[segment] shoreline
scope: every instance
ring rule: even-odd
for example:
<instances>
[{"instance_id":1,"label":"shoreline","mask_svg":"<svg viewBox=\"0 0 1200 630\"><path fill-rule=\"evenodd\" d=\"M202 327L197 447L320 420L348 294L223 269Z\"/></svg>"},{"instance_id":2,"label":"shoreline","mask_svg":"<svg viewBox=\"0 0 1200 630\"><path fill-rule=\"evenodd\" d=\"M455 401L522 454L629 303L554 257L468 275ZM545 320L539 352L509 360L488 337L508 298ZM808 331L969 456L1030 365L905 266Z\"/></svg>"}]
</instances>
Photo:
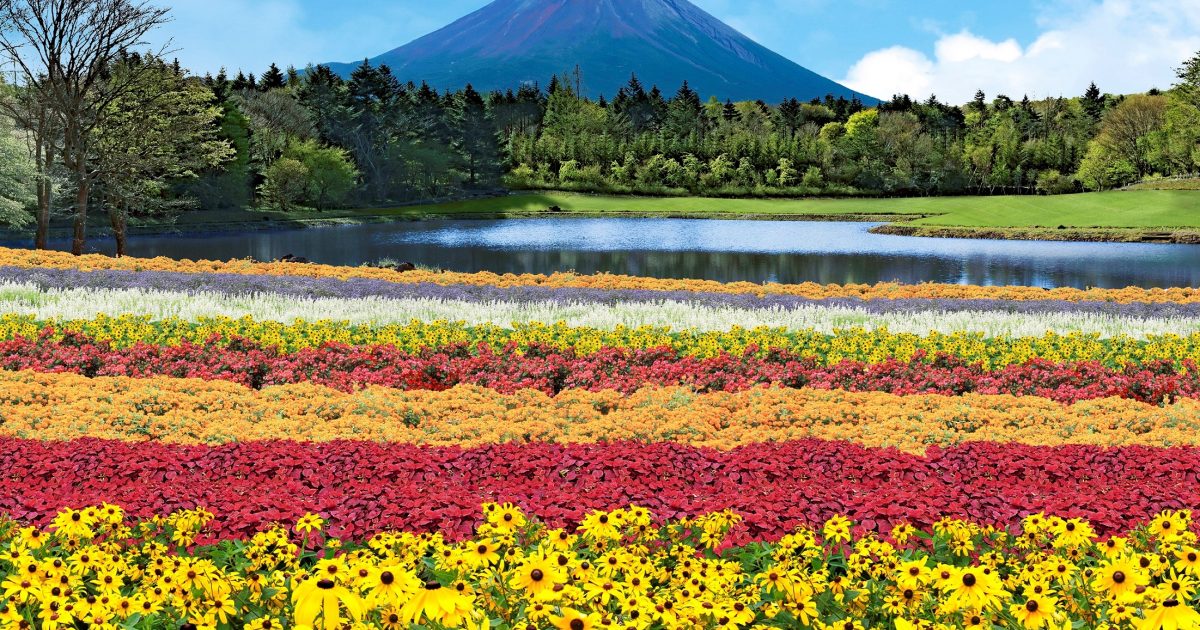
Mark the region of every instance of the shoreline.
<instances>
[{"instance_id":1,"label":"shoreline","mask_svg":"<svg viewBox=\"0 0 1200 630\"><path fill-rule=\"evenodd\" d=\"M933 216L895 213L835 213L813 214L738 212L620 211L531 211L515 210L502 212L458 213L389 213L279 219L264 217L260 220L202 222L187 224L165 224L129 227L129 236L189 236L251 231L275 231L298 230L319 227L346 226L426 221L479 220L524 220L561 218L572 219L619 218L650 219L729 220L884 223ZM6 243L34 239L33 230L0 230L0 242ZM89 238L112 238L112 230L106 226L89 226ZM62 240L71 238L71 227L57 226L50 230L50 240Z\"/></svg>"},{"instance_id":2,"label":"shoreline","mask_svg":"<svg viewBox=\"0 0 1200 630\"><path fill-rule=\"evenodd\" d=\"M1036 227L981 227L916 225L901 223L889 223L869 229L872 234L933 238L949 238L1026 241L1161 244L1200 244L1200 230L1194 229L1099 228L1066 227L1062 228Z\"/></svg>"},{"instance_id":3,"label":"shoreline","mask_svg":"<svg viewBox=\"0 0 1200 630\"><path fill-rule=\"evenodd\" d=\"M321 211L305 210L289 214L272 210L235 209L194 211L171 221L151 221L129 227L130 236L210 236L248 232L301 230L313 227L348 226L420 221L485 220L568 218L647 218L651 219L864 222L881 224L868 229L873 234L919 237L1068 242L1200 244L1200 225L1181 228L1157 227L1085 227L1076 215L1073 226L1004 226L930 225L913 223L922 219L955 214L953 203L961 199L928 198L920 206L906 199L889 203L882 198L851 205L824 198L765 200L761 199L671 198L590 195L563 191L513 191L506 194L482 195L470 198L419 202L383 208L368 208ZM31 229L0 229L0 243L18 244L34 239ZM112 239L112 230L100 214L87 226L92 239ZM59 222L51 227L50 238L55 241L70 240L71 225ZM981 197L961 201L970 204L987 197ZM743 209L726 210L740 203ZM779 201L779 208L772 207L771 201ZM813 207L830 203L832 207Z\"/></svg>"}]
</instances>

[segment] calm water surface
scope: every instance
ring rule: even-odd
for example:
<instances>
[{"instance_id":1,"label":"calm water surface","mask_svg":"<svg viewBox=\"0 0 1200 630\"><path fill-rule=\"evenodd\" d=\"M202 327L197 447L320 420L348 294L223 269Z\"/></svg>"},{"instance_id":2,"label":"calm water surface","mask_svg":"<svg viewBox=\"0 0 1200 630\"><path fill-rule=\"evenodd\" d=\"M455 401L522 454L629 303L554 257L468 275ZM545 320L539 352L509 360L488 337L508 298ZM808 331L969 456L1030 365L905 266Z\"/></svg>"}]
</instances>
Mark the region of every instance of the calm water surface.
<instances>
[{"instance_id":1,"label":"calm water surface","mask_svg":"<svg viewBox=\"0 0 1200 630\"><path fill-rule=\"evenodd\" d=\"M322 263L354 265L386 258L460 271L530 272L541 273L570 270L582 273L608 272L648 276L762 282L872 283L880 281L965 283L985 285L1002 285L1127 287L1200 286L1200 246L1151 244L1085 243L923 238L869 234L872 223L608 218L600 219L565 218L415 222L198 235L137 236L130 239L131 255L221 259L249 257L268 261L289 253ZM92 245L96 251L111 251L111 243L101 239Z\"/></svg>"}]
</instances>

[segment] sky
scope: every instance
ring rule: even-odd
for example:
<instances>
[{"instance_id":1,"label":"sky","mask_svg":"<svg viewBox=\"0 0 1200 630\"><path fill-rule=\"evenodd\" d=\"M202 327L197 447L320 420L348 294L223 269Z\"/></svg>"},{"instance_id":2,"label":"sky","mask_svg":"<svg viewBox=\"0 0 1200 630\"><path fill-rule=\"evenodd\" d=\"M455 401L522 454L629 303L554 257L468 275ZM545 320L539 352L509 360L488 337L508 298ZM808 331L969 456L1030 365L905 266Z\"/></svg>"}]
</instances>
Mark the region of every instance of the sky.
<instances>
[{"instance_id":1,"label":"sky","mask_svg":"<svg viewBox=\"0 0 1200 630\"><path fill-rule=\"evenodd\" d=\"M1124 93L1171 87L1175 68L1200 49L1200 0L783 0L692 0L695 4L769 48L810 69L864 93L884 98L903 92L921 98L933 94L956 104L969 100L976 89L1018 97L1078 96L1094 80L1105 92ZM153 33L154 44L170 41L176 56L197 74L224 68L259 73L272 62L300 67L310 63L359 60L389 51L487 4L488 0L159 0L171 8L172 22Z\"/></svg>"}]
</instances>

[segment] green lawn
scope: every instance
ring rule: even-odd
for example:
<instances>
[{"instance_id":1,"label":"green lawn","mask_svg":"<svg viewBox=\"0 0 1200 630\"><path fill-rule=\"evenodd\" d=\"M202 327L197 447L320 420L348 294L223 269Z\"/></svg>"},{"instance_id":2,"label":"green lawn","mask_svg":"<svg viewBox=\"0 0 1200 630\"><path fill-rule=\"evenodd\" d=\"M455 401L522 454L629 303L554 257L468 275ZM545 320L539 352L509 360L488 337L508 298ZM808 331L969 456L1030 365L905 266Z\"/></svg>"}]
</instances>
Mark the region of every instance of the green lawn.
<instances>
[{"instance_id":1,"label":"green lawn","mask_svg":"<svg viewBox=\"0 0 1200 630\"><path fill-rule=\"evenodd\" d=\"M588 213L687 214L691 215L720 214L824 215L831 214L919 214L925 211L914 205L909 208L875 200L777 199L739 199L692 197L643 197L590 195L571 193L546 192L542 193L520 193L503 197L421 206L402 207L386 211L400 215L419 214L504 214L521 215L543 213L551 206L557 206L567 213Z\"/></svg>"},{"instance_id":2,"label":"green lawn","mask_svg":"<svg viewBox=\"0 0 1200 630\"><path fill-rule=\"evenodd\" d=\"M1200 191L1176 190L1140 190L1053 196L1017 196L869 199L778 199L660 198L582 195L569 193L517 194L505 197L376 211L393 216L450 215L467 214L520 216L542 212L554 204L568 213L609 213L715 215L917 215L911 222L917 225L980 227L1048 227L1171 228L1200 227Z\"/></svg>"}]
</instances>

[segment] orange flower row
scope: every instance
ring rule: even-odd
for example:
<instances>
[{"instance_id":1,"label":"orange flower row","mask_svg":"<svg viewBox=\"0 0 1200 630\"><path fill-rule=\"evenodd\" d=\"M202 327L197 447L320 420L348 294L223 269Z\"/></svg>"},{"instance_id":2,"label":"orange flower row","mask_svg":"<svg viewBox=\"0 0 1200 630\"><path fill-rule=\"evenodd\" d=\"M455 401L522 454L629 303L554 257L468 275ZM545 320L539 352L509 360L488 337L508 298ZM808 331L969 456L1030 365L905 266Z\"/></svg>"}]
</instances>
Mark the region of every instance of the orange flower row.
<instances>
[{"instance_id":1,"label":"orange flower row","mask_svg":"<svg viewBox=\"0 0 1200 630\"><path fill-rule=\"evenodd\" d=\"M539 286L563 288L628 289L663 291L686 291L765 295L793 295L812 299L843 298L879 299L888 298L1035 300L1195 303L1200 301L1200 289L1190 288L1148 289L1139 288L1109 289L1044 288L1012 286L988 287L930 283L909 285L895 283L831 285L813 283L789 284L723 283L709 280L663 279L606 274L580 275L572 273L536 274L513 274L441 272L418 270L401 273L387 269L287 263L261 263L249 260L215 261L176 260L167 258L144 259L127 257L113 258L96 254L75 257L67 253L0 248L0 264L19 267L45 267L58 269L152 271L322 277L343 279L366 278L402 283L431 283L446 285Z\"/></svg>"},{"instance_id":2,"label":"orange flower row","mask_svg":"<svg viewBox=\"0 0 1200 630\"><path fill-rule=\"evenodd\" d=\"M610 441L675 442L726 449L750 443L819 438L922 453L928 445L949 445L973 441L1014 442L1035 445L1200 445L1200 401L1187 399L1162 407L1116 398L1085 401L1066 406L1044 398L1003 395L896 395L884 393L771 388L700 394L678 387L646 387L626 397L614 392L565 391L554 397L530 389L506 394L475 386L460 386L447 391L407 391L373 387L348 394L306 382L254 390L230 382L167 378L91 378L70 374L0 372L0 436L50 440L90 437L135 441L214 444L235 441L286 439L306 441L359 440L434 445L475 445L503 442L559 442L586 443Z\"/></svg>"}]
</instances>

